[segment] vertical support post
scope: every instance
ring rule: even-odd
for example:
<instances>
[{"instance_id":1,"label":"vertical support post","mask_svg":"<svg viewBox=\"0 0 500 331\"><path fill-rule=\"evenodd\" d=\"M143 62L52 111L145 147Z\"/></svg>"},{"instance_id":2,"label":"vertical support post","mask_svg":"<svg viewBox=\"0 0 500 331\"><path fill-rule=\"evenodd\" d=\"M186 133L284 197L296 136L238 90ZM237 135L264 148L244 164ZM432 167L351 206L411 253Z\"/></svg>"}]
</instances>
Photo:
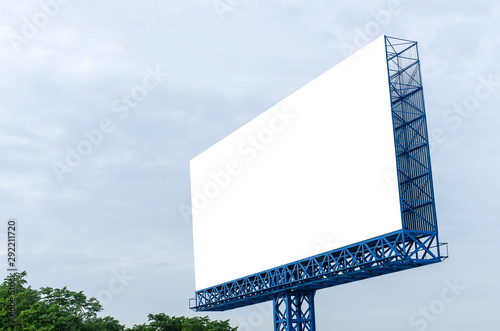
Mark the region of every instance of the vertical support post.
<instances>
[{"instance_id":1,"label":"vertical support post","mask_svg":"<svg viewBox=\"0 0 500 331\"><path fill-rule=\"evenodd\" d=\"M274 331L316 331L315 322L315 317L314 300L315 290L311 291L302 291L298 292L288 291L284 291L277 294L273 299L274 321Z\"/></svg>"}]
</instances>

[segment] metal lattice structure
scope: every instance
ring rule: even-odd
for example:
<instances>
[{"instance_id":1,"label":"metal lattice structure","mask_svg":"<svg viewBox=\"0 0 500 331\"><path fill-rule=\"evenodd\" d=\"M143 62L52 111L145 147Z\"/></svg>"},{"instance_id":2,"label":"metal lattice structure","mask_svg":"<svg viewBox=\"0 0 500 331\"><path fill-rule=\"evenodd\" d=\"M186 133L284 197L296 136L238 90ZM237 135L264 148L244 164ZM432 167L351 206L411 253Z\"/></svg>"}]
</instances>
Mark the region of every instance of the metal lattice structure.
<instances>
[{"instance_id":1,"label":"metal lattice structure","mask_svg":"<svg viewBox=\"0 0 500 331\"><path fill-rule=\"evenodd\" d=\"M419 58L416 42L394 38L386 37L386 48L392 109L397 165L398 178L400 193L403 225L403 229L418 231L437 231L437 225L433 190L428 137Z\"/></svg>"},{"instance_id":2,"label":"metal lattice structure","mask_svg":"<svg viewBox=\"0 0 500 331\"><path fill-rule=\"evenodd\" d=\"M274 331L316 330L314 319L314 294L316 290L344 284L390 273L439 262L447 258L447 252L442 252L443 243L439 242L433 189L428 137L419 60L416 42L385 36L388 75L391 101L402 224L402 230L397 231L274 268L225 283L198 291L190 303L190 308L199 311L222 311L272 300L274 304Z\"/></svg>"},{"instance_id":3,"label":"metal lattice structure","mask_svg":"<svg viewBox=\"0 0 500 331\"><path fill-rule=\"evenodd\" d=\"M284 291L279 293L273 298L274 318L274 330L281 331L295 330L300 331L311 331L315 330L314 305L314 299L315 291L309 291L305 292L301 291L296 292L288 291Z\"/></svg>"},{"instance_id":4,"label":"metal lattice structure","mask_svg":"<svg viewBox=\"0 0 500 331\"><path fill-rule=\"evenodd\" d=\"M272 300L280 292L299 289L309 291L330 287L385 274L442 261L442 257L436 233L426 233L401 230L365 241L268 270L196 292L196 297L191 300L191 308L200 311L222 311Z\"/></svg>"}]
</instances>

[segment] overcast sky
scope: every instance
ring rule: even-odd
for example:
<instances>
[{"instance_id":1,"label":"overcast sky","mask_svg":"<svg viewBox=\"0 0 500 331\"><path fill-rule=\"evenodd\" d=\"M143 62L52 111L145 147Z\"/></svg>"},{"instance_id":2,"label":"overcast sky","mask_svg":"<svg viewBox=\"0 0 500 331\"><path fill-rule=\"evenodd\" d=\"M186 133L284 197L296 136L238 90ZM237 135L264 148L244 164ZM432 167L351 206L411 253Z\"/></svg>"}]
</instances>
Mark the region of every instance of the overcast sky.
<instances>
[{"instance_id":1,"label":"overcast sky","mask_svg":"<svg viewBox=\"0 0 500 331\"><path fill-rule=\"evenodd\" d=\"M0 195L1 242L5 242L8 218L19 219L19 269L28 271L28 282L34 286L67 287L100 300L107 314L130 326L146 322L148 313L164 312L170 315L203 316L188 309L188 299L194 296L192 229L185 207L190 205L189 160L380 35L384 34L418 41L429 129L433 143L431 154L441 241L449 242L450 258L443 263L319 291L315 297L318 330L457 330L497 330L499 323L500 270L495 252L499 248L500 120L498 109L500 98L500 4L495 1L278 1L225 0L113 1L43 0L39 1L3 2L0 6ZM212 319L229 319L242 330L272 330L272 315L269 303L222 313L210 313ZM6 250L4 244L2 263L6 275Z\"/></svg>"}]
</instances>

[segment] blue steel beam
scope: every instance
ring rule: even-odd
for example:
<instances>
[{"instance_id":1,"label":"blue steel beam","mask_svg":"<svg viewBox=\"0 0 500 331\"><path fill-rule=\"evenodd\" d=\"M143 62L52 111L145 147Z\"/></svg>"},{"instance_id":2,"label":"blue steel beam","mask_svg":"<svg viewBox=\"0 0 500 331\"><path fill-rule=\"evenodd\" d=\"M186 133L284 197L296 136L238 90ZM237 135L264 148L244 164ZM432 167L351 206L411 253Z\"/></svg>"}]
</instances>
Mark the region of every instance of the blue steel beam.
<instances>
[{"instance_id":1,"label":"blue steel beam","mask_svg":"<svg viewBox=\"0 0 500 331\"><path fill-rule=\"evenodd\" d=\"M325 288L411 268L430 264L442 261L446 256L439 255L438 233L431 232L405 231L401 230L395 232L301 260L222 284L198 291L195 298L190 302L190 308L199 311L221 311L272 300L275 295L283 291L295 290L299 289L310 291Z\"/></svg>"}]
</instances>

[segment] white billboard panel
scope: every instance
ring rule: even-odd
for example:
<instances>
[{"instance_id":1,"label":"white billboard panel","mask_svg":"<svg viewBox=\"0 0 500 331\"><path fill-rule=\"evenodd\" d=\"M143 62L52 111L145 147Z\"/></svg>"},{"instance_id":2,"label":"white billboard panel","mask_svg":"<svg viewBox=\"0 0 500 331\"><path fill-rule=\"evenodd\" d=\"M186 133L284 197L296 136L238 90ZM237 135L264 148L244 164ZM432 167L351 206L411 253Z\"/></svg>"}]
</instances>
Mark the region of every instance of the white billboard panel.
<instances>
[{"instance_id":1,"label":"white billboard panel","mask_svg":"<svg viewBox=\"0 0 500 331\"><path fill-rule=\"evenodd\" d=\"M402 229L399 198L396 176L396 162L384 38L382 36L257 117L191 160L191 179L196 291L390 232Z\"/></svg>"}]
</instances>

